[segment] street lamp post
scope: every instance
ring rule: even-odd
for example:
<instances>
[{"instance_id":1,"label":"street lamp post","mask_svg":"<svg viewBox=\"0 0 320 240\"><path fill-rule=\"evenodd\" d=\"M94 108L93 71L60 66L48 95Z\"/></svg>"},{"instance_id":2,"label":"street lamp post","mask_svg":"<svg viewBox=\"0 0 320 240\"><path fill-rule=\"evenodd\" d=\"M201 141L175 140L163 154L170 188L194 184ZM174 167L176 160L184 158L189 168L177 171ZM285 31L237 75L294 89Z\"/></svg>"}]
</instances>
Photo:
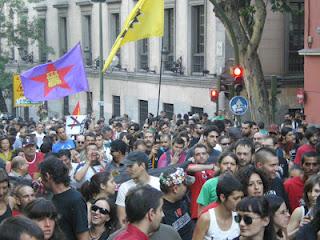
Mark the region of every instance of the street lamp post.
<instances>
[{"instance_id":1,"label":"street lamp post","mask_svg":"<svg viewBox=\"0 0 320 240\"><path fill-rule=\"evenodd\" d=\"M102 70L103 68L103 39L102 20L102 3L106 2L104 1L106 0L92 0L92 2L98 2L99 4L99 50L100 54L99 55L99 69L100 87L100 103L99 101L100 109L100 118L104 117L104 83Z\"/></svg>"}]
</instances>

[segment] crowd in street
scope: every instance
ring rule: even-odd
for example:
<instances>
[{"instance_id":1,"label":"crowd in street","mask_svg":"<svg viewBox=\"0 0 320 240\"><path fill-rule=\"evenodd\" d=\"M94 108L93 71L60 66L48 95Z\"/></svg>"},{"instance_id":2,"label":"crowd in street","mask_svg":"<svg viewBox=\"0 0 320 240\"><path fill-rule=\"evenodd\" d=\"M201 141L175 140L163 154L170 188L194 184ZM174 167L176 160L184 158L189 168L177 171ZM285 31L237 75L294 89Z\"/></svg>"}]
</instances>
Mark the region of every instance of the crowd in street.
<instances>
[{"instance_id":1,"label":"crowd in street","mask_svg":"<svg viewBox=\"0 0 320 240\"><path fill-rule=\"evenodd\" d=\"M142 125L130 120L129 115L109 119L90 117L79 134L67 136L65 119L51 119L41 122L20 119L4 120L0 123L0 240L19 240L30 239L43 240L122 240L144 240L151 239L174 240L233 240L320 239L320 161L320 129L314 126L308 126L300 112L286 114L281 124L271 124L267 126L262 122L243 121L239 127L221 113L212 119L206 114L176 114L171 120L163 110L156 118L151 113Z\"/></svg>"}]
</instances>

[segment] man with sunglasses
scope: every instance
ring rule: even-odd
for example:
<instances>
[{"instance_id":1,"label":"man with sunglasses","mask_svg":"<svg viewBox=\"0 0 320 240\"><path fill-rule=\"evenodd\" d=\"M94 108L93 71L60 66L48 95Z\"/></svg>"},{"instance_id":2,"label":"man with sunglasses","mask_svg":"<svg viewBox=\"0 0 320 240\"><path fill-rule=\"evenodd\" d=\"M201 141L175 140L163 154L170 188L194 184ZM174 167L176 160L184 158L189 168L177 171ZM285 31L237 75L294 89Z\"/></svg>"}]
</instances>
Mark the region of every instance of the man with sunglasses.
<instances>
[{"instance_id":1,"label":"man with sunglasses","mask_svg":"<svg viewBox=\"0 0 320 240\"><path fill-rule=\"evenodd\" d=\"M240 232L239 225L235 221L234 217L236 216L235 210L237 203L244 197L242 185L232 174L226 173L218 178L219 179L216 192L218 197L218 206L214 208L209 209L208 212L203 213L199 218L194 231L193 235L193 239L235 239L240 236Z\"/></svg>"}]
</instances>

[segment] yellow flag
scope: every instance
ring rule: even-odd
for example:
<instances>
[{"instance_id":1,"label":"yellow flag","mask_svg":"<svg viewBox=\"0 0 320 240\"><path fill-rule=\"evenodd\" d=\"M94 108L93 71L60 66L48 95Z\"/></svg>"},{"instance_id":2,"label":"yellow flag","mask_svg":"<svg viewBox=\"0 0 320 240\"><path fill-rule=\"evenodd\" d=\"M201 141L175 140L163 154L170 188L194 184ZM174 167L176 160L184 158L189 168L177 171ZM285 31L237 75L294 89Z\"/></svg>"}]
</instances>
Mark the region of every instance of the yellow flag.
<instances>
[{"instance_id":1,"label":"yellow flag","mask_svg":"<svg viewBox=\"0 0 320 240\"><path fill-rule=\"evenodd\" d=\"M107 59L104 65L103 72L105 72L109 66L120 47L129 42L152 37L158 37L163 36L164 26L164 0L139 0L127 18L123 27L115 42Z\"/></svg>"}]
</instances>

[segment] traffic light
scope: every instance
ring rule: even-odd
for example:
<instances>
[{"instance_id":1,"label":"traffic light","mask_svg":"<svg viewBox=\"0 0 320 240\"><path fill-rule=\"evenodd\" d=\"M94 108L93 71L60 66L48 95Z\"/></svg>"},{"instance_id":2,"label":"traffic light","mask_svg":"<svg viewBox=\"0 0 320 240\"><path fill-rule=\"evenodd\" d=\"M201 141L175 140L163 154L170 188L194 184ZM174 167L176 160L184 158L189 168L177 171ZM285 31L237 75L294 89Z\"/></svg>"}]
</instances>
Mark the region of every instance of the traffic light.
<instances>
[{"instance_id":1,"label":"traffic light","mask_svg":"<svg viewBox=\"0 0 320 240\"><path fill-rule=\"evenodd\" d=\"M240 95L240 93L243 89L244 82L243 77L243 68L239 65L232 68L232 75L234 79L233 84L234 89L237 95Z\"/></svg>"},{"instance_id":2,"label":"traffic light","mask_svg":"<svg viewBox=\"0 0 320 240\"><path fill-rule=\"evenodd\" d=\"M212 102L217 102L217 101L219 97L219 91L216 89L211 89L210 92L210 97Z\"/></svg>"}]
</instances>

